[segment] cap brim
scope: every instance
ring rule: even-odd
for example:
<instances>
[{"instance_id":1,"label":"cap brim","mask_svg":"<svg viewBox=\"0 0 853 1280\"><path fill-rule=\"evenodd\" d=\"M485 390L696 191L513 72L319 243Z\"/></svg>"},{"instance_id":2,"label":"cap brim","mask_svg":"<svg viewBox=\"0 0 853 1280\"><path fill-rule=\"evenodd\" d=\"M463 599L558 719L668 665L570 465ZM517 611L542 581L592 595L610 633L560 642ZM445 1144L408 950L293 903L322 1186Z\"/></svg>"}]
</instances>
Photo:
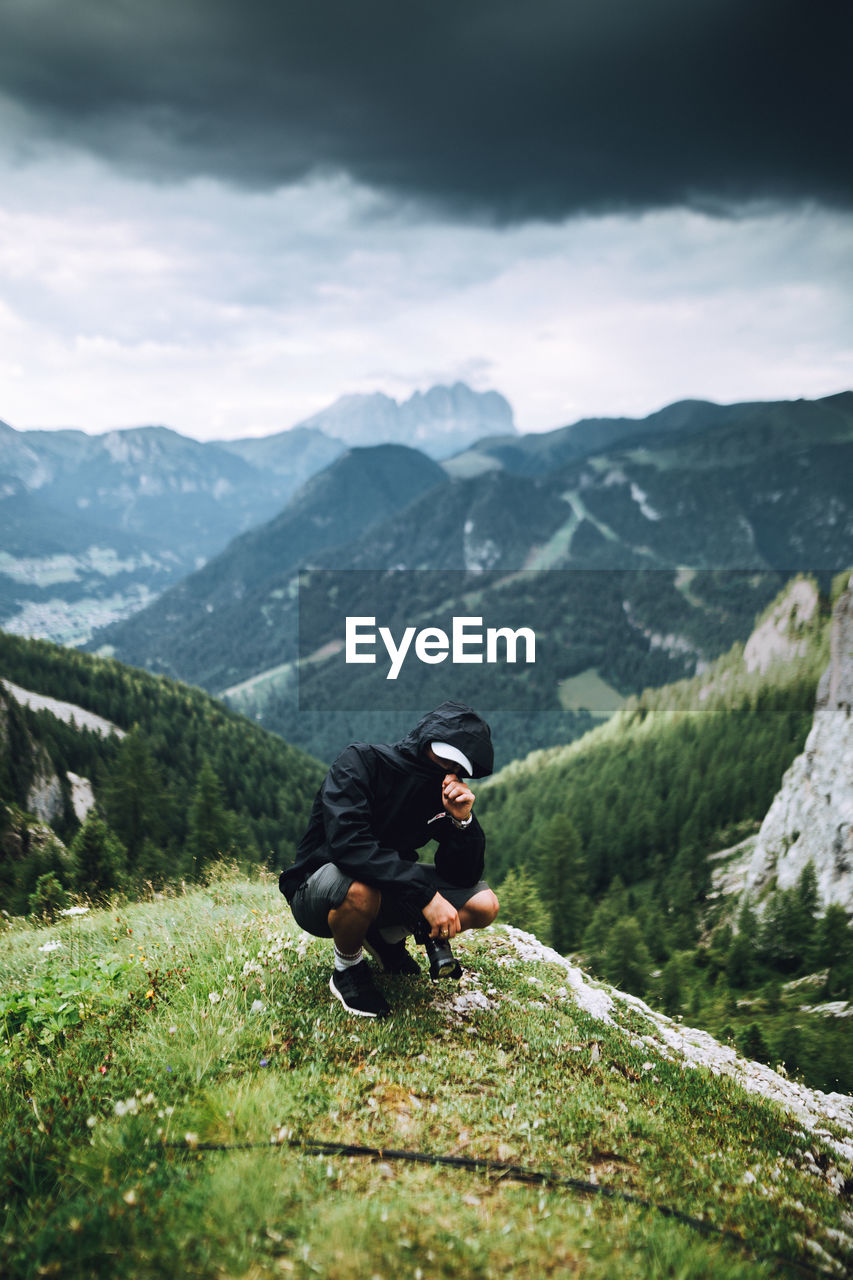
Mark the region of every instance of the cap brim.
<instances>
[{"instance_id":1,"label":"cap brim","mask_svg":"<svg viewBox=\"0 0 853 1280\"><path fill-rule=\"evenodd\" d=\"M432 750L436 755L459 765L467 775L473 776L473 767L467 756L460 750L451 744L443 742L432 742L430 745Z\"/></svg>"}]
</instances>

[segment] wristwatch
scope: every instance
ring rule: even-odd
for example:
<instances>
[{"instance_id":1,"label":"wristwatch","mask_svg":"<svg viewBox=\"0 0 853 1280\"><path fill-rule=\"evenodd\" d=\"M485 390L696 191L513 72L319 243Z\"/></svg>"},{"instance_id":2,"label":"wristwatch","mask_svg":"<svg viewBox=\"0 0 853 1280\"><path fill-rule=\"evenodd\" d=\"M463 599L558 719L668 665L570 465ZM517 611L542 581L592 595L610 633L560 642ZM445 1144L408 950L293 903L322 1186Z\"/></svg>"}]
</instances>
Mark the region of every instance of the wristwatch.
<instances>
[{"instance_id":1,"label":"wristwatch","mask_svg":"<svg viewBox=\"0 0 853 1280\"><path fill-rule=\"evenodd\" d=\"M473 813L470 813L466 819L462 820L458 820L451 815L449 815L454 825L459 829L466 829L471 823L473 819Z\"/></svg>"}]
</instances>

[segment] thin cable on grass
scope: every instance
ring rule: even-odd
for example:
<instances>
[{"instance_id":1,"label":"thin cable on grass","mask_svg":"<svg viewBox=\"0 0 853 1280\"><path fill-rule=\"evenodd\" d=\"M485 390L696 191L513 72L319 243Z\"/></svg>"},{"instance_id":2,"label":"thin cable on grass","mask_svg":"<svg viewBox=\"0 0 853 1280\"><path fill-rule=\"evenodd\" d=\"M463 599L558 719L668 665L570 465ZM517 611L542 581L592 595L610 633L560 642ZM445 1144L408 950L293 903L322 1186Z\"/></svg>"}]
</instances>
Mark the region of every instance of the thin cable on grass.
<instances>
[{"instance_id":1,"label":"thin cable on grass","mask_svg":"<svg viewBox=\"0 0 853 1280\"><path fill-rule=\"evenodd\" d=\"M285 1146L312 1155L360 1157L449 1167L496 1175L515 1181L564 1189L578 1193L626 1203L636 1207L653 1210L663 1216L688 1226L704 1235L722 1240L750 1253L756 1260L781 1264L809 1280L837 1280L837 1274L778 1254L759 1254L745 1237L679 1210L612 1187L484 1157L451 1156L418 1151L377 1148L355 1145L306 1141L293 1138L282 1141L233 1143L197 1142L174 1142L162 1144L166 1149L201 1152L230 1152L256 1150L273 1151Z\"/></svg>"}]
</instances>

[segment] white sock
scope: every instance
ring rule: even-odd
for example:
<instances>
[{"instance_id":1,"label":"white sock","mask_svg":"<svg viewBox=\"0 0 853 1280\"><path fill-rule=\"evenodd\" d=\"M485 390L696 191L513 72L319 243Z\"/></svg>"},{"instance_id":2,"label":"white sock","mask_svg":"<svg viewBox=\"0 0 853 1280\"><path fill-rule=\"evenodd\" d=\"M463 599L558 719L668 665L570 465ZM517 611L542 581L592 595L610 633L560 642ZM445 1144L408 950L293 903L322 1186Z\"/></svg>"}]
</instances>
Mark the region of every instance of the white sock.
<instances>
[{"instance_id":1,"label":"white sock","mask_svg":"<svg viewBox=\"0 0 853 1280\"><path fill-rule=\"evenodd\" d=\"M355 953L348 954L341 951L335 943L334 950L334 969L341 971L354 966L361 962L363 958L363 951L361 946Z\"/></svg>"}]
</instances>

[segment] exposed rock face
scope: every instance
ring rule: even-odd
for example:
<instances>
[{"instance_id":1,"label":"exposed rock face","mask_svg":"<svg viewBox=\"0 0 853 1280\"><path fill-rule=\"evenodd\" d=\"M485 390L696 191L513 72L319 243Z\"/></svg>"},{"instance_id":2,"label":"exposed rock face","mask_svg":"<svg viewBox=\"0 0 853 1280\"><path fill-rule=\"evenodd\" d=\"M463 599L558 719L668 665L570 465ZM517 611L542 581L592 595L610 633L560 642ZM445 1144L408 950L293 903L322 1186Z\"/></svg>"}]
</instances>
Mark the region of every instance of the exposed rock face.
<instances>
[{"instance_id":1,"label":"exposed rock face","mask_svg":"<svg viewBox=\"0 0 853 1280\"><path fill-rule=\"evenodd\" d=\"M71 786L71 802L76 818L82 824L90 812L94 807L96 802L90 780L69 770L66 775Z\"/></svg>"},{"instance_id":2,"label":"exposed rock face","mask_svg":"<svg viewBox=\"0 0 853 1280\"><path fill-rule=\"evenodd\" d=\"M806 642L804 638L797 638L796 632L812 619L818 606L818 589L811 580L801 579L793 583L782 599L765 620L752 634L744 649L744 661L747 671L765 673L772 663L779 660L789 661L805 652Z\"/></svg>"},{"instance_id":3,"label":"exposed rock face","mask_svg":"<svg viewBox=\"0 0 853 1280\"><path fill-rule=\"evenodd\" d=\"M44 823L50 824L60 818L64 810L64 799L59 778L50 761L45 750L40 744L36 744L34 755L36 770L27 793L26 809Z\"/></svg>"},{"instance_id":4,"label":"exposed rock face","mask_svg":"<svg viewBox=\"0 0 853 1280\"><path fill-rule=\"evenodd\" d=\"M747 871L746 888L753 898L760 897L768 888L791 888L807 863L812 860L817 876L818 890L822 903L838 902L853 911L853 578L835 606L831 626L831 661L819 684L814 722L803 753L791 765L765 819Z\"/></svg>"},{"instance_id":5,"label":"exposed rock face","mask_svg":"<svg viewBox=\"0 0 853 1280\"><path fill-rule=\"evenodd\" d=\"M12 800L43 823L52 824L61 818L65 811L65 795L62 780L45 746L31 735L14 703L24 702L24 691L0 678L0 763L6 757L14 767L12 789L7 798Z\"/></svg>"}]
</instances>

